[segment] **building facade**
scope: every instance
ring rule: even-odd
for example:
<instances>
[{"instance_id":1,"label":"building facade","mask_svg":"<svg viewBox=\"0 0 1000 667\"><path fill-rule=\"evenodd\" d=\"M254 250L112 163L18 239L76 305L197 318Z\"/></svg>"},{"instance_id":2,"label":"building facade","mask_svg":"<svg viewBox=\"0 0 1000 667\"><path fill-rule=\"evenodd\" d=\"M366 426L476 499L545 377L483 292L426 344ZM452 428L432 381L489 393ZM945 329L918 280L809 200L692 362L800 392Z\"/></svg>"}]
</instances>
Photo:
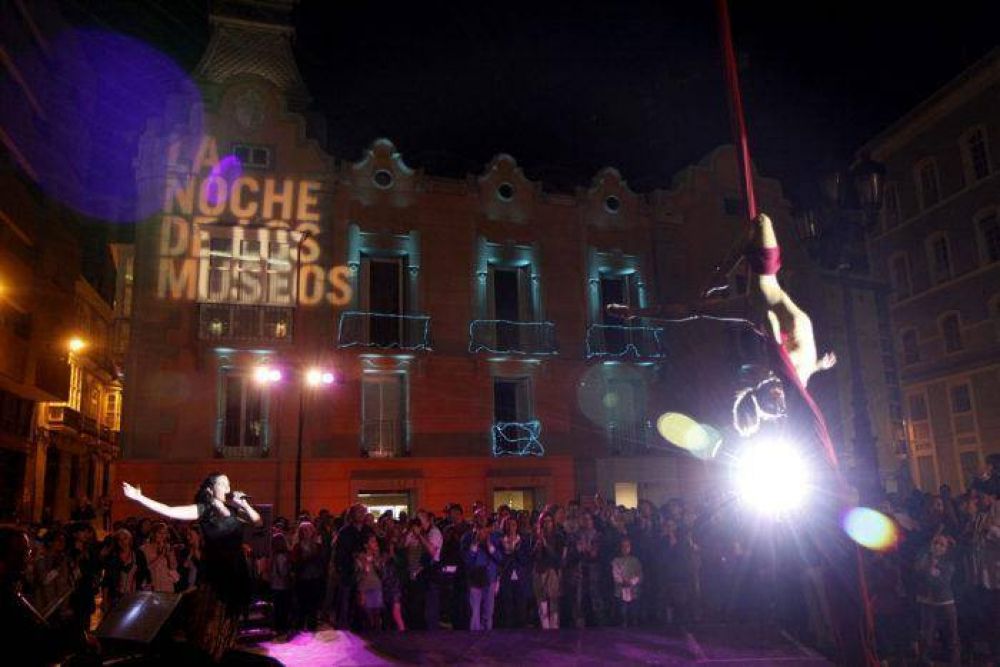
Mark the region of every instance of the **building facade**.
<instances>
[{"instance_id":1,"label":"building facade","mask_svg":"<svg viewBox=\"0 0 1000 667\"><path fill-rule=\"evenodd\" d=\"M878 223L867 239L875 272L891 287L889 309L898 354L913 481L925 491L936 491L940 483L963 490L982 469L985 455L1000 452L1000 293L1000 139L1000 53L996 49L865 145L860 151L887 166L886 198Z\"/></svg>"},{"instance_id":2,"label":"building facade","mask_svg":"<svg viewBox=\"0 0 1000 667\"><path fill-rule=\"evenodd\" d=\"M38 520L45 516L66 520L74 500L83 494L94 500L106 492L111 462L117 454L117 432L121 387L116 368L110 360L107 333L112 308L84 277L80 216L42 191L37 184L47 158L37 148L67 130L52 123L50 101L35 85L48 76L58 76L47 59L39 57L51 48L51 37L69 27L49 3L9 3L3 7L2 47L5 53L0 88L5 107L0 135L0 299L0 495L0 517Z\"/></svg>"}]
</instances>

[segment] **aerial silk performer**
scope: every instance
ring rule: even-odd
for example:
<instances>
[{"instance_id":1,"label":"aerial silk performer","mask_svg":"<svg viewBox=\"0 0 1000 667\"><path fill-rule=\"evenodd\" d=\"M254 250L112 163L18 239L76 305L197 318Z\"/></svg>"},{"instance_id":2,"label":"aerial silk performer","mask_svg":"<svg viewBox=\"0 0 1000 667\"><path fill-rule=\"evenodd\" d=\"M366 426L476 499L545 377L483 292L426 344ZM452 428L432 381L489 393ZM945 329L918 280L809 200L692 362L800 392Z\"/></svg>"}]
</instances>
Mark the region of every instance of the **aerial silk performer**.
<instances>
[{"instance_id":1,"label":"aerial silk performer","mask_svg":"<svg viewBox=\"0 0 1000 667\"><path fill-rule=\"evenodd\" d=\"M716 0L727 90L750 230L716 267L702 297L710 296L719 280L745 261L750 273L747 318L718 318L698 312L701 308L680 312L672 306L631 311L627 306L611 305L608 311L624 317L653 317L664 323L708 319L745 323L759 339L764 351L761 363L744 366L741 388L736 394L732 409L733 427L743 441L770 429L794 438L818 471L813 480L816 499L799 525L798 542L808 542L808 549L819 561L825 576L824 586L839 665L878 667L872 616L860 552L856 544L841 529L841 516L855 505L850 488L843 478L823 414L806 387L811 376L835 365L833 354L818 355L811 320L777 282L781 250L770 218L758 211L752 175L750 153L726 0Z\"/></svg>"}]
</instances>

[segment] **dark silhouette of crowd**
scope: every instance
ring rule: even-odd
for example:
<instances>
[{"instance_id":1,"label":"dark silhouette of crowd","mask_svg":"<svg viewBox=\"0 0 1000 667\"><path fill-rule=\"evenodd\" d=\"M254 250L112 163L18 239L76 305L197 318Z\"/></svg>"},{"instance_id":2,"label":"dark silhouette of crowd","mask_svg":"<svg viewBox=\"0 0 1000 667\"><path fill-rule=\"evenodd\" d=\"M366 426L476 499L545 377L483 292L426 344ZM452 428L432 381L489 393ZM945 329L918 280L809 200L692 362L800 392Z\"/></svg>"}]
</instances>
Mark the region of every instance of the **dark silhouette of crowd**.
<instances>
[{"instance_id":1,"label":"dark silhouette of crowd","mask_svg":"<svg viewBox=\"0 0 1000 667\"><path fill-rule=\"evenodd\" d=\"M714 622L774 622L822 652L835 645L821 559L795 540L797 517L766 527L715 501L696 507L677 497L658 507L645 500L632 510L596 498L531 511L452 504L441 511L374 515L358 504L337 515L326 510L273 520L269 553L255 553L248 543L245 552L255 577L255 597L269 602L271 623L278 640L325 625L362 632L440 629L487 631L497 628L659 627ZM943 486L935 496L917 491L904 498L887 496L879 509L893 521L900 537L892 548L864 553L880 658L899 664L934 659L958 665L1000 656L1000 466L995 466L957 497ZM86 650L86 633L117 600L137 590L183 593L199 583L203 540L196 523L165 522L137 517L114 523L100 540L92 519L2 529L3 617L7 632L22 638L59 631L73 650Z\"/></svg>"}]
</instances>

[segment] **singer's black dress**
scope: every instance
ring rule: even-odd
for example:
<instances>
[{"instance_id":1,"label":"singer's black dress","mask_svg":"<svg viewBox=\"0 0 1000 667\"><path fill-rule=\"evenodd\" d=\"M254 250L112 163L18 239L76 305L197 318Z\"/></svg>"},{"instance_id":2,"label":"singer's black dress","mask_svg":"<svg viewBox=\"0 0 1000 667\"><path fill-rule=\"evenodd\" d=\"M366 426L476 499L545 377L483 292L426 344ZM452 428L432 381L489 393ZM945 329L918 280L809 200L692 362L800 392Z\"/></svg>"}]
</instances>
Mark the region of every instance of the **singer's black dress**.
<instances>
[{"instance_id":1,"label":"singer's black dress","mask_svg":"<svg viewBox=\"0 0 1000 667\"><path fill-rule=\"evenodd\" d=\"M230 507L231 515L223 516L214 506L198 504L199 524L203 537L203 575L196 591L192 592L191 611L188 615L189 624L187 631L189 639L218 661L233 644L238 632L240 618L248 608L251 598L251 574L243 550L244 527L247 522L235 508Z\"/></svg>"}]
</instances>

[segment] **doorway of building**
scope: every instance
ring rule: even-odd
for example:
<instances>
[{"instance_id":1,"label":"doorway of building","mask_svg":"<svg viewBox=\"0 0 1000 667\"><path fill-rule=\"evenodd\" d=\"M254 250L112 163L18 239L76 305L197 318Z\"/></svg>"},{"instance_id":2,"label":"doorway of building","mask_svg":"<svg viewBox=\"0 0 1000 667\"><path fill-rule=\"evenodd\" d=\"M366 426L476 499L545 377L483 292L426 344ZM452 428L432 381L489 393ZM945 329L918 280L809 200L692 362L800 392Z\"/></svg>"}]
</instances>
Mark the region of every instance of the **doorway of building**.
<instances>
[{"instance_id":1,"label":"doorway of building","mask_svg":"<svg viewBox=\"0 0 1000 667\"><path fill-rule=\"evenodd\" d=\"M387 511L391 511L394 518L398 518L404 511L408 517L413 517L411 491L386 491L372 490L370 491L360 491L356 499L368 508L368 511L378 517Z\"/></svg>"},{"instance_id":2,"label":"doorway of building","mask_svg":"<svg viewBox=\"0 0 1000 667\"><path fill-rule=\"evenodd\" d=\"M501 506L506 504L511 510L522 511L520 510L534 511L534 489L528 488L496 488L493 494L493 509L495 510Z\"/></svg>"}]
</instances>

